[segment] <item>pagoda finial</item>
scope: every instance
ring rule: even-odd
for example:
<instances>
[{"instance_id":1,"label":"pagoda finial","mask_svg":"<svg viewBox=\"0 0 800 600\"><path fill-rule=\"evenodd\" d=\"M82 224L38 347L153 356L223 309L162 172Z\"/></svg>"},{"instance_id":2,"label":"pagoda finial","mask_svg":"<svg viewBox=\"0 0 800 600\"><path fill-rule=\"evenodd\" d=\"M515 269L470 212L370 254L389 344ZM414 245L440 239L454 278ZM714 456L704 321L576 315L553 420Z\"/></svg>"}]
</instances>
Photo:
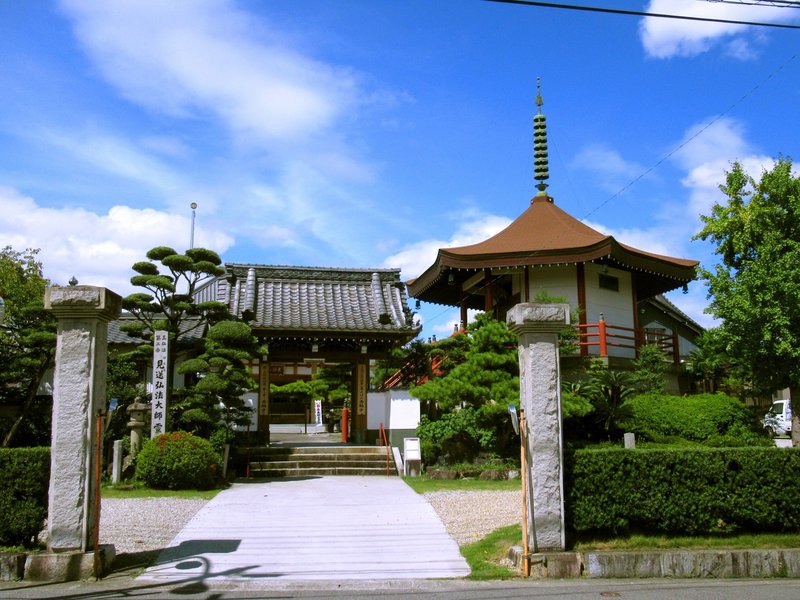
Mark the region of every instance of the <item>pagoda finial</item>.
<instances>
[{"instance_id":1,"label":"pagoda finial","mask_svg":"<svg viewBox=\"0 0 800 600\"><path fill-rule=\"evenodd\" d=\"M541 82L539 77L537 77L537 93L536 97L537 113L534 117L533 121L534 133L534 177L538 182L536 186L539 191L536 196L547 196L546 190L548 186L546 182L549 177L549 167L546 126L546 117L542 114L541 109L543 105L543 100L541 94Z\"/></svg>"}]
</instances>

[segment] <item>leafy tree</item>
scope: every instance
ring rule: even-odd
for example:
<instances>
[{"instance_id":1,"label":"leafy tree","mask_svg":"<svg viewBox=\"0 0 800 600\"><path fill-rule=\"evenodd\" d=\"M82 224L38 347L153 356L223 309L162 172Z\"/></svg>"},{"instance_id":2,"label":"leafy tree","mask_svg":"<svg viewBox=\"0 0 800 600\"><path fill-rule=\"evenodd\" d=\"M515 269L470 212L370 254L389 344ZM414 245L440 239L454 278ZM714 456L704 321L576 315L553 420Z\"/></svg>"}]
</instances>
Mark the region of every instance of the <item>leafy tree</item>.
<instances>
[{"instance_id":1,"label":"leafy tree","mask_svg":"<svg viewBox=\"0 0 800 600\"><path fill-rule=\"evenodd\" d=\"M633 384L640 393L664 393L666 388L667 363L663 352L656 344L648 344L643 346L639 350L639 356L633 361L634 367L633 380Z\"/></svg>"},{"instance_id":2,"label":"leafy tree","mask_svg":"<svg viewBox=\"0 0 800 600\"><path fill-rule=\"evenodd\" d=\"M409 387L414 384L418 384L431 376L431 349L436 346L420 340L415 340L404 346L392 349L388 358L378 363L372 374L372 388L379 390L384 389L385 382L396 375L399 381L392 387Z\"/></svg>"},{"instance_id":3,"label":"leafy tree","mask_svg":"<svg viewBox=\"0 0 800 600\"><path fill-rule=\"evenodd\" d=\"M194 385L185 389L180 399L172 404L171 413L176 427L208 438L221 421L229 430L235 425L244 426L250 422L250 408L244 405L242 394L255 388L255 383L243 361L263 353L249 325L238 321L223 321L211 326L204 340L205 351L198 357L184 361L178 369L181 374L196 373L200 375L199 381Z\"/></svg>"},{"instance_id":4,"label":"leafy tree","mask_svg":"<svg viewBox=\"0 0 800 600\"><path fill-rule=\"evenodd\" d=\"M724 338L719 328L712 328L702 332L695 341L697 348L690 354L687 368L690 372L700 383L701 391L705 393L713 393L717 391L726 372L734 368L725 348Z\"/></svg>"},{"instance_id":5,"label":"leafy tree","mask_svg":"<svg viewBox=\"0 0 800 600\"><path fill-rule=\"evenodd\" d=\"M752 375L753 384L757 390L773 390L789 386L794 401L800 398L800 251L800 178L792 174L792 160L779 159L770 170L764 171L758 181L746 174L741 164L735 162L721 189L727 197L727 202L713 204L710 215L702 216L704 227L695 238L714 242L720 262L711 269L702 269L702 276L707 282L710 301L709 312L724 321L719 330L727 352ZM793 417L793 444L800 442L800 415L798 410Z\"/></svg>"},{"instance_id":6,"label":"leafy tree","mask_svg":"<svg viewBox=\"0 0 800 600\"><path fill-rule=\"evenodd\" d=\"M130 420L126 409L138 396L145 402L145 386L143 380L144 366L130 353L124 353L111 348L108 357L106 387L107 409L111 407L113 401L116 406L110 414L104 436L105 443L111 444L115 440L127 438L129 431L127 424Z\"/></svg>"},{"instance_id":7,"label":"leafy tree","mask_svg":"<svg viewBox=\"0 0 800 600\"><path fill-rule=\"evenodd\" d=\"M49 406L33 420L37 401L37 391L42 378L53 365L56 342L56 320L49 311L44 310L43 302L45 289L49 283L43 276L42 264L37 259L38 249L26 249L20 253L7 246L0 250L0 295L4 297L5 315L0 329L0 405L17 408L19 412L9 422L0 424L3 432L2 447L9 447L16 444L18 434L26 434L20 443L38 445L48 445L50 437L49 418L51 410Z\"/></svg>"},{"instance_id":8,"label":"leafy tree","mask_svg":"<svg viewBox=\"0 0 800 600\"><path fill-rule=\"evenodd\" d=\"M609 369L602 359L597 359L592 361L588 370L587 394L595 409L594 413L606 436L610 437L618 431L618 422L631 415L626 401L636 393L633 375L628 372Z\"/></svg>"},{"instance_id":9,"label":"leafy tree","mask_svg":"<svg viewBox=\"0 0 800 600\"><path fill-rule=\"evenodd\" d=\"M124 298L122 306L136 318L137 322L124 325L120 327L131 336L151 341L154 330L167 330L174 342L192 333L201 332L209 325L230 318L226 304L214 301L195 303L194 298L195 290L208 279L224 274L218 253L202 248L189 249L183 256L170 247L156 247L145 253L149 260L135 263L131 268L139 274L131 277L131 284L143 288L145 292L134 293Z\"/></svg>"},{"instance_id":10,"label":"leafy tree","mask_svg":"<svg viewBox=\"0 0 800 600\"><path fill-rule=\"evenodd\" d=\"M511 403L519 404L519 368L516 350L516 337L504 323L494 320L490 314L480 313L468 327L469 345L464 355L464 361L456 365L444 376L435 378L420 386L414 388L414 394L423 401L434 403L443 411L449 411L460 407L469 406L477 408L492 401L504 407Z\"/></svg>"},{"instance_id":11,"label":"leafy tree","mask_svg":"<svg viewBox=\"0 0 800 600\"><path fill-rule=\"evenodd\" d=\"M168 384L166 391L168 404L171 410L172 380L174 358L180 350L204 351L203 343L197 341L209 326L232 318L225 303L213 301L195 302L194 295L199 286L210 279L224 273L219 255L211 250L200 248L188 249L185 254L178 254L174 249L167 247L155 247L145 254L149 260L135 263L132 267L137 274L131 278L131 284L146 290L131 294L123 299L122 307L133 315L137 321L123 324L120 329L143 342L133 353L133 357L142 360L151 360L153 351L152 339L155 331L164 330L168 332L170 343L170 351L167 362Z\"/></svg>"}]
</instances>

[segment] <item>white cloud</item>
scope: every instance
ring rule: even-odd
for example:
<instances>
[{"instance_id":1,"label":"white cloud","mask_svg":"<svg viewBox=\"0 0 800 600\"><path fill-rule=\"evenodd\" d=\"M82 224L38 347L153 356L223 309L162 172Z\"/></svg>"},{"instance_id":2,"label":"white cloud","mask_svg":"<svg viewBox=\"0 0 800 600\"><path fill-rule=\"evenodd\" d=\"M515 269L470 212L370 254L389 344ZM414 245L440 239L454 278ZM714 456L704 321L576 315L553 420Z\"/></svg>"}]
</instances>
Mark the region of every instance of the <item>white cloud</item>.
<instances>
[{"instance_id":1,"label":"white cloud","mask_svg":"<svg viewBox=\"0 0 800 600\"><path fill-rule=\"evenodd\" d=\"M689 191L687 211L692 221L699 227L699 215L709 213L712 205L724 198L718 187L725 182L726 172L730 170L734 162L739 161L748 173L757 178L764 169L769 167L774 161L769 157L753 152L746 138L746 132L738 121L728 118L721 118L710 125L704 124L696 124L689 128L682 139L683 147L674 154L674 159L688 174L680 181Z\"/></svg>"},{"instance_id":2,"label":"white cloud","mask_svg":"<svg viewBox=\"0 0 800 600\"><path fill-rule=\"evenodd\" d=\"M647 171L646 167L633 161L627 160L616 150L601 144L590 144L583 147L577 154L571 162L572 167L595 175L599 180L599 185L606 191L610 193L616 193L624 186Z\"/></svg>"},{"instance_id":3,"label":"white cloud","mask_svg":"<svg viewBox=\"0 0 800 600\"><path fill-rule=\"evenodd\" d=\"M418 276L431 266L435 260L439 249L469 245L482 241L497 233L510 224L511 220L506 217L488 214L475 209L467 209L452 217L456 224L456 230L449 240L428 239L415 242L405 246L398 252L386 258L383 262L383 266L389 268L400 268L405 279L410 279Z\"/></svg>"},{"instance_id":4,"label":"white cloud","mask_svg":"<svg viewBox=\"0 0 800 600\"><path fill-rule=\"evenodd\" d=\"M708 307L707 288L703 282L697 281L689 284L687 294L680 291L674 291L667 294L668 299L701 326L707 329L718 326L722 323L704 310Z\"/></svg>"},{"instance_id":5,"label":"white cloud","mask_svg":"<svg viewBox=\"0 0 800 600\"><path fill-rule=\"evenodd\" d=\"M328 126L358 99L358 77L349 69L331 66L307 57L289 48L285 39L265 22L255 20L226 0L198 0L191 2L163 2L159 0L124 0L98 3L92 0L64 0L61 5L73 21L79 39L103 76L127 98L154 111L184 117L214 115L236 132L269 140L288 140L311 134Z\"/></svg>"},{"instance_id":6,"label":"white cloud","mask_svg":"<svg viewBox=\"0 0 800 600\"><path fill-rule=\"evenodd\" d=\"M702 163L723 158L732 161L749 153L748 144L745 138L746 131L740 122L728 117L717 118L710 118L705 122L693 125L688 128L679 144L680 149L672 155L683 168L692 168Z\"/></svg>"},{"instance_id":7,"label":"white cloud","mask_svg":"<svg viewBox=\"0 0 800 600\"><path fill-rule=\"evenodd\" d=\"M585 224L607 235L613 236L617 241L644 251L669 256L679 256L683 253L687 239L681 233L674 230L671 224L657 224L648 228L610 228L598 223L584 221Z\"/></svg>"},{"instance_id":8,"label":"white cloud","mask_svg":"<svg viewBox=\"0 0 800 600\"><path fill-rule=\"evenodd\" d=\"M759 35L753 28L743 25L653 17L645 17L640 23L640 38L648 55L657 58L668 58L678 56L689 57L709 51L714 45L725 44L728 54L736 58L745 59L753 57L755 51L752 46L751 38ZM752 22L791 22L799 17L797 10L770 6L766 3L753 5L713 2L699 2L695 0L651 0L647 12L655 13Z\"/></svg>"},{"instance_id":9,"label":"white cloud","mask_svg":"<svg viewBox=\"0 0 800 600\"><path fill-rule=\"evenodd\" d=\"M129 267L137 261L144 260L146 251L155 246L168 245L181 251L188 247L190 225L189 218L150 209L138 209L125 206L112 206L106 214L97 214L83 209L42 207L32 198L23 195L11 188L0 187L0 214L5 215L0 225L0 239L17 250L28 248L39 248L46 275L54 284L64 284L74 275L81 284L104 286L123 295L134 291L128 279L134 274ZM221 254L233 244L233 239L223 232L206 229L196 231L195 246L211 248Z\"/></svg>"}]
</instances>

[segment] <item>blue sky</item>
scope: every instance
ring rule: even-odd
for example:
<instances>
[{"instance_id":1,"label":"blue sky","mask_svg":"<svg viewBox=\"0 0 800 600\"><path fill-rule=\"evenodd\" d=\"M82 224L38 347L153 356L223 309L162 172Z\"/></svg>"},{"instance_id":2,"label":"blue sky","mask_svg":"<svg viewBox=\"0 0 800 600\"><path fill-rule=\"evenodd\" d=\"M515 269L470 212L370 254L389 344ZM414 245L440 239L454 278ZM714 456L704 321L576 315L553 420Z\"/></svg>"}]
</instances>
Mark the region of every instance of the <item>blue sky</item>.
<instances>
[{"instance_id":1,"label":"blue sky","mask_svg":"<svg viewBox=\"0 0 800 600\"><path fill-rule=\"evenodd\" d=\"M63 0L0 4L0 246L39 248L48 278L62 285L73 275L83 284L106 286L122 294L130 293L130 267L152 246L189 247L192 202L197 202L195 245L216 249L227 262L337 267L398 267L410 279L430 265L438 248L485 240L525 210L534 194L532 132L537 77L541 78L550 149L550 193L565 211L635 247L711 263L714 254L708 244L690 241L713 202L722 198L717 188L734 159L756 176L778 156L797 157L800 137L800 31L578 12L471 0L328 0L262 1L196 0L191 2ZM595 1L593 5L746 20L800 24L800 10L691 0ZM669 297L700 323L710 325L702 282ZM458 314L445 307L423 306L426 335L450 333Z\"/></svg>"}]
</instances>

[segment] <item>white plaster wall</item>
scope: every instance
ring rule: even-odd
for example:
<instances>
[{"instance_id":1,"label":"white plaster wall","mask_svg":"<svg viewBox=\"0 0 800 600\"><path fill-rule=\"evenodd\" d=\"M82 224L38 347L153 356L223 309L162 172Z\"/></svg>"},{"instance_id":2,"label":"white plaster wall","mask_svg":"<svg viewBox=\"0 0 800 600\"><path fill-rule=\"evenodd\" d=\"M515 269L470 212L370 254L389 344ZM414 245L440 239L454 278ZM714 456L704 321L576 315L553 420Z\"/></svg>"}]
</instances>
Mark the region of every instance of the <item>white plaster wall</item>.
<instances>
[{"instance_id":1,"label":"white plaster wall","mask_svg":"<svg viewBox=\"0 0 800 600\"><path fill-rule=\"evenodd\" d=\"M617 278L619 282L619 291L606 290L599 287L599 275L605 271L603 266L590 263L585 265L586 295L586 302L587 306L586 323L597 323L603 313L606 324L630 328L634 328L634 314L631 273L625 271L608 267L605 274ZM609 356L635 358L635 349L608 347ZM612 330L608 332L633 337L633 332ZM598 354L598 347L590 347L589 354ZM634 340L619 340L620 343L634 345Z\"/></svg>"},{"instance_id":2,"label":"white plaster wall","mask_svg":"<svg viewBox=\"0 0 800 600\"><path fill-rule=\"evenodd\" d=\"M374 430L378 429L382 422L387 430L410 429L416 430L420 422L420 403L418 399L411 397L408 390L390 390L383 392L369 392L367 398L368 405L367 418L367 429Z\"/></svg>"},{"instance_id":3,"label":"white plaster wall","mask_svg":"<svg viewBox=\"0 0 800 600\"><path fill-rule=\"evenodd\" d=\"M544 291L553 296L565 298L572 309L577 308L578 303L576 266L571 265L560 267L529 267L529 287L530 301L533 302L537 294Z\"/></svg>"},{"instance_id":4,"label":"white plaster wall","mask_svg":"<svg viewBox=\"0 0 800 600\"><path fill-rule=\"evenodd\" d=\"M687 356L697 349L697 346L691 341L679 334L678 338L679 350L679 354L682 356ZM654 319L645 323L643 322L639 325L644 328L665 329L668 333L672 334L672 329L668 326Z\"/></svg>"},{"instance_id":5,"label":"white plaster wall","mask_svg":"<svg viewBox=\"0 0 800 600\"><path fill-rule=\"evenodd\" d=\"M383 423L385 428L388 429L389 414L390 408L390 399L387 393L383 392L369 392L367 395L367 429L374 430L379 429L380 423Z\"/></svg>"}]
</instances>

